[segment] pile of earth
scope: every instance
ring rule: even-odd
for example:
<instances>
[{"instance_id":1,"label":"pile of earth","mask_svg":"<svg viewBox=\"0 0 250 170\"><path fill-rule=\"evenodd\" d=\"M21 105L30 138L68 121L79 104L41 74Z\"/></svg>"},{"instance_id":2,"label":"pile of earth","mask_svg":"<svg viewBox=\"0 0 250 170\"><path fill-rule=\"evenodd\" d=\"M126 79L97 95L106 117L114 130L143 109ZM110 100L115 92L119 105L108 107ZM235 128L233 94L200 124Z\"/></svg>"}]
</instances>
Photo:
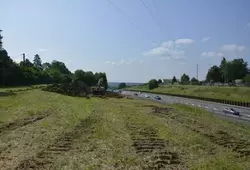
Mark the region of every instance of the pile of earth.
<instances>
[{"instance_id":1,"label":"pile of earth","mask_svg":"<svg viewBox=\"0 0 250 170\"><path fill-rule=\"evenodd\" d=\"M83 82L81 81L71 81L73 82L60 84L58 83L52 84L45 87L41 90L52 92L58 93L71 96L76 96L83 97L89 95L91 91L90 92L90 87Z\"/></svg>"},{"instance_id":2,"label":"pile of earth","mask_svg":"<svg viewBox=\"0 0 250 170\"><path fill-rule=\"evenodd\" d=\"M52 92L59 93L65 95L81 97L85 97L90 98L90 96L92 96L91 88L83 82L78 80L74 81L70 82L72 83L66 83L60 84L56 83L54 84L48 85L41 90ZM119 93L112 92L106 91L103 95L99 95L99 97L104 98L123 98L123 96Z\"/></svg>"}]
</instances>

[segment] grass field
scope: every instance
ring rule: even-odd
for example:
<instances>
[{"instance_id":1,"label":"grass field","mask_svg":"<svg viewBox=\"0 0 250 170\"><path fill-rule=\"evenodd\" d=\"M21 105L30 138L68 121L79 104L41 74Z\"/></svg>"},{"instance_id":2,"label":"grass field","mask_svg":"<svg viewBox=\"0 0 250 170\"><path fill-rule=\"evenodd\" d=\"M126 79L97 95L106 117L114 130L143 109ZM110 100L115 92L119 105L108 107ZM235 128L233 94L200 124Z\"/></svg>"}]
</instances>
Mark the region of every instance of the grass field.
<instances>
[{"instance_id":1,"label":"grass field","mask_svg":"<svg viewBox=\"0 0 250 170\"><path fill-rule=\"evenodd\" d=\"M204 97L220 99L227 100L231 100L245 102L250 102L250 87L228 87L222 86L224 87L218 86L205 86L185 85L164 85L166 86L161 86L157 88L152 90L148 90L147 86L137 86L128 88L126 89L139 90L143 90L148 91L166 93L176 94L187 95Z\"/></svg>"},{"instance_id":2,"label":"grass field","mask_svg":"<svg viewBox=\"0 0 250 170\"><path fill-rule=\"evenodd\" d=\"M160 169L160 167L176 169L250 169L250 128L247 126L220 120L204 110L197 109L182 105L162 105L149 101L144 100L108 98L110 99L93 98L89 99L65 96L58 94L37 90L22 91L15 95L0 97L0 170L11 169L92 169Z\"/></svg>"},{"instance_id":3,"label":"grass field","mask_svg":"<svg viewBox=\"0 0 250 170\"><path fill-rule=\"evenodd\" d=\"M41 84L39 85L34 85L26 86L8 87L0 88L0 92L17 91L22 91L34 89L39 88L45 87L47 85L45 84Z\"/></svg>"}]
</instances>

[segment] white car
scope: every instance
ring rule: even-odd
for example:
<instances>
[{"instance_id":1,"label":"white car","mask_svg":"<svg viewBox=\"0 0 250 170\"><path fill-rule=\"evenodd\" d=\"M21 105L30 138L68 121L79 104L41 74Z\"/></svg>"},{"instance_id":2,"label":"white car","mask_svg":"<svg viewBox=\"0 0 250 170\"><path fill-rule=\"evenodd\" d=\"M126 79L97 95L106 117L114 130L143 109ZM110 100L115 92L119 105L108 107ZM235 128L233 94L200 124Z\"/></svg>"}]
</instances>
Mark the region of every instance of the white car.
<instances>
[{"instance_id":1,"label":"white car","mask_svg":"<svg viewBox=\"0 0 250 170\"><path fill-rule=\"evenodd\" d=\"M146 98L150 98L150 96L146 94L145 97Z\"/></svg>"},{"instance_id":2,"label":"white car","mask_svg":"<svg viewBox=\"0 0 250 170\"><path fill-rule=\"evenodd\" d=\"M223 112L226 114L230 114L240 116L240 113L234 109L232 108L226 108L222 110L224 111Z\"/></svg>"}]
</instances>

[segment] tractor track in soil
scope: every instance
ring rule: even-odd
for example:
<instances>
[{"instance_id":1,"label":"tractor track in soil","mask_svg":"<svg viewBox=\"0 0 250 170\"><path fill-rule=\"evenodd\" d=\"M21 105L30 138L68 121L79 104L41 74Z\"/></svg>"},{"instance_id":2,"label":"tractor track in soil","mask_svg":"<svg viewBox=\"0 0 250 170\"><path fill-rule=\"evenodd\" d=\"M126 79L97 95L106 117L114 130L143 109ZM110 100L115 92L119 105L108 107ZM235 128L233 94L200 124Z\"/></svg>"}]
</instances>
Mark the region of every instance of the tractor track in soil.
<instances>
[{"instance_id":1,"label":"tractor track in soil","mask_svg":"<svg viewBox=\"0 0 250 170\"><path fill-rule=\"evenodd\" d=\"M32 123L34 123L43 119L49 116L52 113L49 111L45 111L47 112L38 113L32 116L27 117L22 119L20 119L4 124L0 125L0 134L5 132L10 131L17 129L21 127L23 127Z\"/></svg>"},{"instance_id":2,"label":"tractor track in soil","mask_svg":"<svg viewBox=\"0 0 250 170\"><path fill-rule=\"evenodd\" d=\"M235 137L234 137L227 132L221 130L217 130L214 134L204 131L210 127L206 127L202 124L195 120L188 120L188 124L196 125L193 127L183 123L185 122L179 118L177 117L179 116L172 116L169 114L172 109L170 108L163 108L152 106L152 113L157 116L162 117L167 117L179 122L192 131L197 133L209 139L211 142L228 149L230 149L234 152L238 153L239 157L241 157L250 156L250 142L244 139L239 139Z\"/></svg>"},{"instance_id":3,"label":"tractor track in soil","mask_svg":"<svg viewBox=\"0 0 250 170\"><path fill-rule=\"evenodd\" d=\"M149 127L143 128L138 127L140 126L132 125L128 125L127 128L130 132L131 139L133 140L133 144L132 147L134 147L138 155L147 157L146 158L146 163L147 165L142 169L152 169L157 170L162 168L175 169L181 162L177 153L169 151L167 147L168 142L163 139L159 138L157 131L153 128Z\"/></svg>"},{"instance_id":4,"label":"tractor track in soil","mask_svg":"<svg viewBox=\"0 0 250 170\"><path fill-rule=\"evenodd\" d=\"M80 122L79 124L74 127L72 131L66 133L60 137L53 143L46 148L40 152L38 152L35 156L30 158L26 160L21 161L19 165L15 168L16 170L37 169L46 169L53 164L54 160L59 156L71 150L75 139L79 138L81 136L85 133L91 132L92 131L91 126L96 123L96 120L89 116L89 117L81 121Z\"/></svg>"}]
</instances>

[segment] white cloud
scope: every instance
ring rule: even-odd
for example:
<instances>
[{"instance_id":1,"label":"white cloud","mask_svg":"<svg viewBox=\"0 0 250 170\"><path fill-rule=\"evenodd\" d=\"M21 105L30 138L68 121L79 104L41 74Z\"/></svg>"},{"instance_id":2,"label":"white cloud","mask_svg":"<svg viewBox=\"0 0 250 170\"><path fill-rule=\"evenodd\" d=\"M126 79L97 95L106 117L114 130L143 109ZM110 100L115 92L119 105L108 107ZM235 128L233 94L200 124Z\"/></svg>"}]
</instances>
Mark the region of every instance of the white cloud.
<instances>
[{"instance_id":1,"label":"white cloud","mask_svg":"<svg viewBox=\"0 0 250 170\"><path fill-rule=\"evenodd\" d=\"M163 60L173 58L171 59L180 60L186 59L185 55L185 51L183 50L181 50L181 48L180 44L186 44L190 43L189 39L179 39L175 41L171 41L171 40L166 42L162 42L160 46L154 48L147 51L142 54L145 56L152 56L159 57L159 59Z\"/></svg>"},{"instance_id":2,"label":"white cloud","mask_svg":"<svg viewBox=\"0 0 250 170\"><path fill-rule=\"evenodd\" d=\"M215 54L219 57L224 57L226 55L224 53L218 52Z\"/></svg>"},{"instance_id":3,"label":"white cloud","mask_svg":"<svg viewBox=\"0 0 250 170\"><path fill-rule=\"evenodd\" d=\"M200 55L203 57L224 57L233 56L235 57L240 55L240 53L242 53L246 48L245 46L234 44L225 44L221 46L217 52L204 52Z\"/></svg>"},{"instance_id":4,"label":"white cloud","mask_svg":"<svg viewBox=\"0 0 250 170\"><path fill-rule=\"evenodd\" d=\"M116 63L112 61L105 61L105 64L110 64L114 65Z\"/></svg>"},{"instance_id":5,"label":"white cloud","mask_svg":"<svg viewBox=\"0 0 250 170\"><path fill-rule=\"evenodd\" d=\"M121 64L125 64L126 61L125 60L121 60L120 63Z\"/></svg>"},{"instance_id":6,"label":"white cloud","mask_svg":"<svg viewBox=\"0 0 250 170\"><path fill-rule=\"evenodd\" d=\"M40 48L39 47L38 52L46 52L51 50L44 48Z\"/></svg>"},{"instance_id":7,"label":"white cloud","mask_svg":"<svg viewBox=\"0 0 250 170\"><path fill-rule=\"evenodd\" d=\"M221 51L229 55L234 55L240 52L244 51L245 47L245 46L234 44L224 44L226 45L222 45L220 48L220 52Z\"/></svg>"},{"instance_id":8,"label":"white cloud","mask_svg":"<svg viewBox=\"0 0 250 170\"><path fill-rule=\"evenodd\" d=\"M190 39L179 39L175 40L175 43L178 44L190 44L194 43L194 40Z\"/></svg>"},{"instance_id":9,"label":"white cloud","mask_svg":"<svg viewBox=\"0 0 250 170\"><path fill-rule=\"evenodd\" d=\"M210 40L212 38L210 37L204 37L204 39L203 37L201 41L204 43Z\"/></svg>"},{"instance_id":10,"label":"white cloud","mask_svg":"<svg viewBox=\"0 0 250 170\"><path fill-rule=\"evenodd\" d=\"M225 55L223 53L219 52L204 52L200 55L203 57L222 57Z\"/></svg>"},{"instance_id":11,"label":"white cloud","mask_svg":"<svg viewBox=\"0 0 250 170\"><path fill-rule=\"evenodd\" d=\"M138 59L132 58L125 60L123 59L119 61L105 61L105 64L118 65L130 64ZM138 61L141 63L143 63L143 60Z\"/></svg>"},{"instance_id":12,"label":"white cloud","mask_svg":"<svg viewBox=\"0 0 250 170\"><path fill-rule=\"evenodd\" d=\"M181 61L180 60L179 64L183 65L187 64L185 62Z\"/></svg>"}]
</instances>

